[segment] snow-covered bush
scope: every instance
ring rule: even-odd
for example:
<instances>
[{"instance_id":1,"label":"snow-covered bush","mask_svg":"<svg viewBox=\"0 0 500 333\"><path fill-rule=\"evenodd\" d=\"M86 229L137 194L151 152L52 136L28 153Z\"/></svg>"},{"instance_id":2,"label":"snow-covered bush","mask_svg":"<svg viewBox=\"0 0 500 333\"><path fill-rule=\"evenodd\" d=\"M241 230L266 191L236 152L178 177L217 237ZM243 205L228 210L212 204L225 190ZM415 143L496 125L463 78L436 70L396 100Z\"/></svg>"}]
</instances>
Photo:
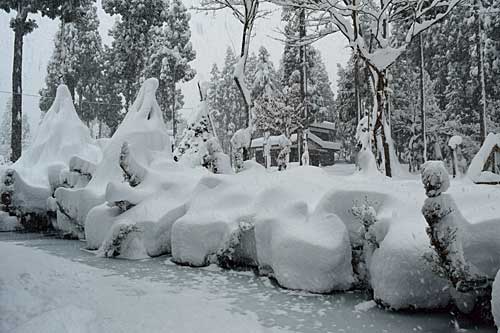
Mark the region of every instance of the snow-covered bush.
<instances>
[{"instance_id":1,"label":"snow-covered bush","mask_svg":"<svg viewBox=\"0 0 500 333\"><path fill-rule=\"evenodd\" d=\"M76 158L85 160L92 164L98 163L102 155L100 149L91 137L88 129L78 117L68 88L64 85L60 85L57 90L56 97L52 106L45 115L41 123L31 146L26 150L18 161L5 173L0 190L6 200L9 195L9 210L23 221L40 221L44 226L29 225L34 228L47 227L47 209L52 206L46 202L58 187L63 185L65 176L71 169L71 161ZM32 219L27 215L37 215Z\"/></svg>"},{"instance_id":2,"label":"snow-covered bush","mask_svg":"<svg viewBox=\"0 0 500 333\"><path fill-rule=\"evenodd\" d=\"M227 174L232 172L229 157L223 151L216 136L214 136L209 117L207 103L204 99L200 104L197 109L188 121L188 127L185 129L180 142L174 152L174 159L183 165L190 167L203 166L215 173Z\"/></svg>"},{"instance_id":3,"label":"snow-covered bush","mask_svg":"<svg viewBox=\"0 0 500 333\"><path fill-rule=\"evenodd\" d=\"M134 158L140 161L149 161L158 152L171 157L171 145L159 106L156 100L155 94L158 87L158 81L154 79L148 79L143 84L134 103L115 133L104 145L102 160L95 165L92 178L86 187L79 188L59 188L55 193L58 207L57 218L58 224L65 225L77 225L79 230L84 230L85 222L87 215L91 209L105 202L105 194L108 184L112 182L122 183L124 176L123 171L120 165L120 157L125 141L131 149L136 146ZM79 232L76 236L83 238L83 234Z\"/></svg>"},{"instance_id":4,"label":"snow-covered bush","mask_svg":"<svg viewBox=\"0 0 500 333\"><path fill-rule=\"evenodd\" d=\"M468 260L465 246L470 244L466 238L468 223L462 215L452 197L447 192L449 185L449 177L443 163L439 161L430 161L423 164L422 179L428 197L425 201L422 212L428 224L427 232L432 247L435 253L434 260L439 272L446 277L457 293L458 297L468 296L470 304L465 308L461 306L460 302L456 302L460 309L468 312L472 310L475 304L480 308L488 310L489 304L488 300L491 292L491 278L481 270L481 266L475 266L473 261Z\"/></svg>"}]
</instances>

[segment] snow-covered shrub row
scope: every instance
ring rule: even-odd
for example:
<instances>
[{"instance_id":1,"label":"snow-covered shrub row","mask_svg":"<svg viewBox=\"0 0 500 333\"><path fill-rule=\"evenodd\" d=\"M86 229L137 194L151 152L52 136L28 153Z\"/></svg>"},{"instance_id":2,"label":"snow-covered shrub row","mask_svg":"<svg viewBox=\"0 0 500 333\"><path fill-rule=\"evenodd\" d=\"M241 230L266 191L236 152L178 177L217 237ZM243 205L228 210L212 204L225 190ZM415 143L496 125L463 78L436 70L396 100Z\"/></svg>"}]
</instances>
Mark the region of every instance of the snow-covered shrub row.
<instances>
[{"instance_id":1,"label":"snow-covered shrub row","mask_svg":"<svg viewBox=\"0 0 500 333\"><path fill-rule=\"evenodd\" d=\"M416 182L394 182L381 177L366 176L362 174L346 177L332 176L317 168L307 167L292 169L282 173L270 173L254 162L245 162L243 171L235 175L215 175L202 168L184 168L165 157L153 163L136 165L141 181L134 186L121 183L108 186L106 193L107 203L94 208L89 214L85 226L86 238L90 249L99 249L102 255L135 258L171 253L173 261L180 264L199 266L216 263L224 267L251 265L258 267L261 273L271 275L284 287L315 292L349 289L357 278L353 272L352 259L353 248L365 246L369 249L363 257L364 274L378 301L395 309L444 307L450 303L450 288L447 280L438 276L428 258L432 251L425 231L426 223L420 212L425 197L423 187ZM130 203L124 208L119 206L120 201ZM128 155L133 158L134 151L130 149Z\"/></svg>"},{"instance_id":2,"label":"snow-covered shrub row","mask_svg":"<svg viewBox=\"0 0 500 333\"><path fill-rule=\"evenodd\" d=\"M8 211L10 215L15 215L28 227L37 228L48 227L47 210L51 208L50 200L56 188L64 185L64 181L60 178L61 173L69 174L70 170L71 159L85 160L92 164L97 163L101 158L101 150L91 137L88 129L77 116L69 90L65 85L60 85L57 90L56 97L52 107L48 110L39 126L37 134L28 150L24 152L19 160L3 172L0 187L4 209Z\"/></svg>"},{"instance_id":3,"label":"snow-covered shrub row","mask_svg":"<svg viewBox=\"0 0 500 333\"><path fill-rule=\"evenodd\" d=\"M54 158L46 163L40 195L33 185L27 193L40 198L40 210L47 211L47 197L50 209L57 211L56 227L66 232L86 239L88 248L97 250L100 255L109 257L140 258L171 254L172 260L180 264L199 266L216 263L224 267L243 265L256 266L262 274L273 276L283 287L321 293L350 288L362 280L373 289L375 299L395 309L444 307L450 302L451 294L448 281L438 276L432 263L427 259L431 253L424 219L420 212L425 196L423 187L416 182L388 180L377 173L362 171L352 176L333 176L318 168L312 167L293 168L281 173L269 172L255 162L245 161L239 174L213 174L205 168L174 162L168 137L155 96L158 82L152 79L145 82L135 102L112 139L97 143L79 138L84 144L72 148L65 158ZM463 184L451 190L468 218L482 212L472 224L457 218L467 231L462 233L464 258L488 276L494 276L500 265L500 249L496 229L497 222L488 217L499 212L487 204L500 199L500 194L491 190L471 188ZM429 194L440 194L448 184L442 174L432 171L423 176ZM14 169L5 175L8 186L30 179ZM469 198L482 195L486 199L472 205ZM488 255L476 255L485 245L490 251ZM76 130L69 134L61 130L43 133L64 133L74 139ZM91 153L72 157L79 151ZM36 197L24 202L37 203ZM56 188L55 199L49 199Z\"/></svg>"},{"instance_id":4,"label":"snow-covered shrub row","mask_svg":"<svg viewBox=\"0 0 500 333\"><path fill-rule=\"evenodd\" d=\"M144 82L134 103L111 139L104 143L102 160L94 166L81 161L82 168L94 170L92 178L86 186L79 188L66 188L62 187L56 190L55 195L58 207L57 216L58 225L65 231L71 233L83 239L85 220L90 210L106 201L105 195L108 184L115 182L120 184L124 178L119 162L123 144L127 143L131 150L137 147L135 158L146 163L156 160L156 155L164 155L171 158L171 145L155 95L159 82L155 79L149 79Z\"/></svg>"}]
</instances>

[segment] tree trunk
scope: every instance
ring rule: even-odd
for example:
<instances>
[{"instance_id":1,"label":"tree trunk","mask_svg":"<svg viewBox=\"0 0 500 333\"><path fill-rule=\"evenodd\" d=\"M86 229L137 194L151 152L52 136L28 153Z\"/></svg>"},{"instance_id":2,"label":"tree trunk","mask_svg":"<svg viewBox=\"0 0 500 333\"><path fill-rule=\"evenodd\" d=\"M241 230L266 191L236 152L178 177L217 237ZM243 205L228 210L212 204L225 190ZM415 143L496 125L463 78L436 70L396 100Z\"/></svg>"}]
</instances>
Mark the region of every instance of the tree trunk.
<instances>
[{"instance_id":1,"label":"tree trunk","mask_svg":"<svg viewBox=\"0 0 500 333\"><path fill-rule=\"evenodd\" d=\"M175 79L173 80L172 81L172 123L173 137L174 141L172 144L176 145L175 144L175 139L177 135L177 126L176 121L177 123L176 114L176 88Z\"/></svg>"},{"instance_id":2,"label":"tree trunk","mask_svg":"<svg viewBox=\"0 0 500 333\"><path fill-rule=\"evenodd\" d=\"M376 95L377 101L377 118L374 131L375 135L379 129L382 144L383 156L383 160L385 171L386 177L392 177L391 161L389 145L388 139L386 131L386 99L387 83L384 72L376 72L377 80L377 91Z\"/></svg>"},{"instance_id":3,"label":"tree trunk","mask_svg":"<svg viewBox=\"0 0 500 333\"><path fill-rule=\"evenodd\" d=\"M477 10L477 15L478 31L476 40L478 56L478 72L480 84L480 103L477 104L480 106L479 114L480 118L480 137L481 143L484 143L487 134L486 115L486 89L485 84L484 61L483 38L484 31L483 30L481 13L482 7L481 0L477 0L476 3L478 7Z\"/></svg>"},{"instance_id":4,"label":"tree trunk","mask_svg":"<svg viewBox=\"0 0 500 333\"><path fill-rule=\"evenodd\" d=\"M11 161L15 162L20 158L22 151L22 92L23 94L22 85L22 72L23 50L23 45L25 32L24 27L25 19L21 22L18 20L14 29L15 36L14 41L14 53L12 79L12 108L11 151Z\"/></svg>"},{"instance_id":5,"label":"tree trunk","mask_svg":"<svg viewBox=\"0 0 500 333\"><path fill-rule=\"evenodd\" d=\"M301 44L299 47L299 56L301 65L300 78L301 90L300 90L304 111L304 119L302 128L297 128L297 154L299 162L299 165L302 165L302 159L301 157L303 144L304 146L303 132L307 126L307 112L306 89L307 82L306 73L306 46L302 44L303 39L306 35L305 9L301 7L299 14L299 35Z\"/></svg>"},{"instance_id":6,"label":"tree trunk","mask_svg":"<svg viewBox=\"0 0 500 333\"><path fill-rule=\"evenodd\" d=\"M420 60L420 97L421 125L421 129L423 148L423 159L425 163L427 160L427 149L426 126L425 102L424 85L424 59L423 40L422 33L420 33L419 36Z\"/></svg>"}]
</instances>

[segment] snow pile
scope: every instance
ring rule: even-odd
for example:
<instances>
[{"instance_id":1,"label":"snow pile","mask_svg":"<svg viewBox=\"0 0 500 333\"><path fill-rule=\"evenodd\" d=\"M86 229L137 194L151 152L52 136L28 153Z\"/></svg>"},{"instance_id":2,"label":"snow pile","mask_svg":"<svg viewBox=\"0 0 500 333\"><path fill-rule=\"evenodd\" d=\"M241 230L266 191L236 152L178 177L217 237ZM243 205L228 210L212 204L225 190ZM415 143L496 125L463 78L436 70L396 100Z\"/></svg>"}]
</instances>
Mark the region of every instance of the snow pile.
<instances>
[{"instance_id":1,"label":"snow pile","mask_svg":"<svg viewBox=\"0 0 500 333\"><path fill-rule=\"evenodd\" d=\"M134 103L121 124L111 139L104 143L103 158L93 169L95 170L90 182L84 188L59 188L55 193L58 206L57 221L58 227L79 237L83 237L84 226L87 215L91 209L105 202L105 192L109 183L114 182L119 183L123 181L123 172L120 166L120 156L123 144L127 143L136 153L135 158L146 164L153 159L156 153L171 158L171 146L165 125L162 118L161 111L155 97L159 82L155 79L148 79L143 84Z\"/></svg>"},{"instance_id":2,"label":"snow pile","mask_svg":"<svg viewBox=\"0 0 500 333\"><path fill-rule=\"evenodd\" d=\"M354 281L351 253L353 248L363 244L365 237L363 225L353 213L353 207L365 202L377 213L372 232L377 244L366 256L367 275L377 301L396 309L445 307L450 299L448 282L435 274L432 264L426 259L430 252L428 239L425 231L426 223L420 212L424 199L423 187L416 182L394 182L379 176L369 181L356 175L346 177L332 176L315 167L296 168L280 173L269 173L261 166L246 161L244 170L236 175L213 175L203 168L186 169L166 159L137 167L140 181L136 186L120 183L108 186L105 203L93 209L88 216L85 230L89 248L98 249L103 256L138 258L170 253L174 261L180 264L200 266L216 263L224 267L247 265L258 267L260 272L275 277L279 284L288 288L319 292L348 289ZM126 203L125 210L116 205L120 202ZM466 254L474 245L465 248Z\"/></svg>"},{"instance_id":3,"label":"snow pile","mask_svg":"<svg viewBox=\"0 0 500 333\"><path fill-rule=\"evenodd\" d=\"M442 161L427 161L422 167L422 182L426 191L426 195L430 197L435 197L441 195L442 192L446 192L450 186L450 182L448 173Z\"/></svg>"},{"instance_id":4,"label":"snow pile","mask_svg":"<svg viewBox=\"0 0 500 333\"><path fill-rule=\"evenodd\" d=\"M487 163L488 159L495 148L500 149L500 134L496 134L490 133L485 140L485 141L479 151L472 160L467 172L467 176L475 183L500 183L500 174L488 171L484 171L485 164ZM496 153L498 157L496 163L500 164L500 153ZM492 166L500 169L500 165L496 165L498 166Z\"/></svg>"},{"instance_id":5,"label":"snow pile","mask_svg":"<svg viewBox=\"0 0 500 333\"><path fill-rule=\"evenodd\" d=\"M454 135L449 139L448 144L449 147L454 150L460 145L461 145L463 141L462 137L458 135Z\"/></svg>"},{"instance_id":6,"label":"snow pile","mask_svg":"<svg viewBox=\"0 0 500 333\"><path fill-rule=\"evenodd\" d=\"M22 215L28 213L33 213L45 215L47 210L47 200L56 188L61 185L60 175L62 171L67 171L72 157L76 156L96 164L101 158L101 151L91 137L88 129L79 119L73 104L69 90L65 85L60 85L57 90L56 98L52 106L47 112L40 125L33 143L17 162L12 165L11 169L5 172L2 181L2 192L7 191L11 193L11 207L17 211L16 215Z\"/></svg>"}]
</instances>

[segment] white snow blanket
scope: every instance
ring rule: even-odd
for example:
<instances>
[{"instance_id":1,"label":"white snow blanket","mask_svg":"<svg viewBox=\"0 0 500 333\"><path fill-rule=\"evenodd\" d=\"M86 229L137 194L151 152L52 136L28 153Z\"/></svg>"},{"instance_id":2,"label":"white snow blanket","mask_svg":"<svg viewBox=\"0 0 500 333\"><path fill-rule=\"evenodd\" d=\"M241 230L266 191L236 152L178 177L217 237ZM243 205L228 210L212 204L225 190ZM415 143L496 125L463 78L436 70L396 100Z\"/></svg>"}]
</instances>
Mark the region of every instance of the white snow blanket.
<instances>
[{"instance_id":1,"label":"white snow blanket","mask_svg":"<svg viewBox=\"0 0 500 333\"><path fill-rule=\"evenodd\" d=\"M192 333L201 332L212 333L229 332L250 333L261 332L265 333L292 332L283 328L271 327L261 320L257 311L241 310L236 306L230 288L225 292L215 294L211 289L214 274L201 278L197 276L196 286L154 280L148 271L142 279L132 278L111 269L90 267L86 264L46 253L42 250L0 241L0 251L2 255L0 262L0 300L0 332L20 333L25 332L50 333L85 332L179 332ZM224 279L220 278L218 287L224 288ZM169 271L165 270L166 276L175 277Z\"/></svg>"},{"instance_id":2,"label":"white snow blanket","mask_svg":"<svg viewBox=\"0 0 500 333\"><path fill-rule=\"evenodd\" d=\"M13 177L14 181L13 188L12 205L24 212L31 212L45 214L47 210L47 199L52 195L52 191L59 185L61 171L68 170L70 159L75 156L96 163L101 159L101 150L91 137L88 129L78 117L68 88L64 85L60 85L57 90L55 101L44 117L31 146L23 154L19 160L10 167L14 172Z\"/></svg>"},{"instance_id":3,"label":"white snow blanket","mask_svg":"<svg viewBox=\"0 0 500 333\"><path fill-rule=\"evenodd\" d=\"M96 166L92 179L88 185L82 188L75 189L59 188L55 194L57 202L65 212L59 210L57 220L60 228L69 232L75 232L75 224L78 229L83 229L88 212L93 208L105 202L105 191L109 183L123 181L123 172L120 167L119 162L122 145L127 142L131 149L137 146L135 157L146 164L154 160L156 154L171 157L171 147L169 138L155 94L158 87L158 79L148 79L143 84L134 103L121 124L111 139L104 143L103 158L100 163ZM76 232L77 236L83 237L82 232Z\"/></svg>"},{"instance_id":4,"label":"white snow blanket","mask_svg":"<svg viewBox=\"0 0 500 333\"><path fill-rule=\"evenodd\" d=\"M500 147L500 134L496 134L490 133L485 140L479 151L472 160L467 172L467 176L475 183L500 183L500 174L493 173L489 171L483 171L484 166L492 151L495 146ZM498 160L497 163L500 163Z\"/></svg>"}]
</instances>

